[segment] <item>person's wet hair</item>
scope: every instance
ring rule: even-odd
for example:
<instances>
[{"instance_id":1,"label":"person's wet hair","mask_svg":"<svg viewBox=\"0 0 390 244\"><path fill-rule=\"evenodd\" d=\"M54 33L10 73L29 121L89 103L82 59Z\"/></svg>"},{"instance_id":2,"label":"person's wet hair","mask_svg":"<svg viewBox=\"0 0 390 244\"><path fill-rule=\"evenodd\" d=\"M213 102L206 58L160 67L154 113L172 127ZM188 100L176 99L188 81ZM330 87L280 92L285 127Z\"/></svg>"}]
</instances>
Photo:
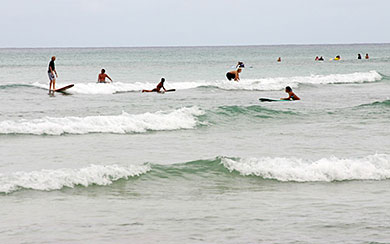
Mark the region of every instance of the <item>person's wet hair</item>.
<instances>
[{"instance_id":1,"label":"person's wet hair","mask_svg":"<svg viewBox=\"0 0 390 244\"><path fill-rule=\"evenodd\" d=\"M102 69L101 72L102 73L104 74L105 73L105 69Z\"/></svg>"},{"instance_id":2,"label":"person's wet hair","mask_svg":"<svg viewBox=\"0 0 390 244\"><path fill-rule=\"evenodd\" d=\"M165 78L161 78L161 82L165 82Z\"/></svg>"},{"instance_id":3,"label":"person's wet hair","mask_svg":"<svg viewBox=\"0 0 390 244\"><path fill-rule=\"evenodd\" d=\"M287 93L288 92L292 91L292 88L289 86L288 85L285 89Z\"/></svg>"}]
</instances>

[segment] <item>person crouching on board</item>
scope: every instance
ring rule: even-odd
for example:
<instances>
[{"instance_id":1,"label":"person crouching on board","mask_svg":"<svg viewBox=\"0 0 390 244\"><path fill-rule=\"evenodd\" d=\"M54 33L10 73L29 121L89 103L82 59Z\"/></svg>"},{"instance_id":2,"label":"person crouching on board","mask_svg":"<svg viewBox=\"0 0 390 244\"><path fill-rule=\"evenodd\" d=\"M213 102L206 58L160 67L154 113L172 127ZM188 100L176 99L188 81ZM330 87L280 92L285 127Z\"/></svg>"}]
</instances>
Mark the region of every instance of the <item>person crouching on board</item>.
<instances>
[{"instance_id":1,"label":"person crouching on board","mask_svg":"<svg viewBox=\"0 0 390 244\"><path fill-rule=\"evenodd\" d=\"M240 80L239 76L239 72L240 74L242 70L240 67L239 69L231 71L226 74L226 76L229 81L233 79L235 80L233 81L238 81Z\"/></svg>"},{"instance_id":2,"label":"person crouching on board","mask_svg":"<svg viewBox=\"0 0 390 244\"><path fill-rule=\"evenodd\" d=\"M53 62L57 59L56 58L55 56L52 56L51 61L49 63L48 71L49 81L50 79L49 88L49 94L50 92L55 90L55 86L56 78L58 78L58 75L55 68L55 63Z\"/></svg>"},{"instance_id":3,"label":"person crouching on board","mask_svg":"<svg viewBox=\"0 0 390 244\"><path fill-rule=\"evenodd\" d=\"M106 78L108 78L112 83L112 79L106 74L105 73L105 69L102 69L100 74L98 75L98 79L97 83L110 83L106 81Z\"/></svg>"},{"instance_id":4,"label":"person crouching on board","mask_svg":"<svg viewBox=\"0 0 390 244\"><path fill-rule=\"evenodd\" d=\"M287 86L285 89L285 92L288 93L289 97L285 98L280 98L280 100L300 100L300 98L293 92L291 87Z\"/></svg>"},{"instance_id":5,"label":"person crouching on board","mask_svg":"<svg viewBox=\"0 0 390 244\"><path fill-rule=\"evenodd\" d=\"M161 78L161 80L159 84L158 83L157 87L151 90L142 90L142 92L156 92L161 93L161 89L162 89L166 92L167 91L165 87L164 86L165 78Z\"/></svg>"}]
</instances>

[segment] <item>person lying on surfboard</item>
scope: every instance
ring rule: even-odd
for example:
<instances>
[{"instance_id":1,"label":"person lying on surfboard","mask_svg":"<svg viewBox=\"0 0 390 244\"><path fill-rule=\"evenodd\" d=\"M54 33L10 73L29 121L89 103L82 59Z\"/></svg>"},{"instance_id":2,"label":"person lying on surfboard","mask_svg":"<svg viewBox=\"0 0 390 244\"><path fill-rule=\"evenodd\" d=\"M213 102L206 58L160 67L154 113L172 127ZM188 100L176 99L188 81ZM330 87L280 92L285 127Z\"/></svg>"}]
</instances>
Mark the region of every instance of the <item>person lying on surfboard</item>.
<instances>
[{"instance_id":1,"label":"person lying on surfboard","mask_svg":"<svg viewBox=\"0 0 390 244\"><path fill-rule=\"evenodd\" d=\"M234 70L227 73L226 76L229 81L233 79L235 80L233 81L238 81L240 80L239 76L239 72L240 74L242 70L241 68L236 69L238 70Z\"/></svg>"},{"instance_id":2,"label":"person lying on surfboard","mask_svg":"<svg viewBox=\"0 0 390 244\"><path fill-rule=\"evenodd\" d=\"M288 93L289 97L285 98L280 98L280 100L300 100L300 98L295 94L294 93L292 90L293 89L289 86L288 85L285 89L285 92Z\"/></svg>"},{"instance_id":3,"label":"person lying on surfboard","mask_svg":"<svg viewBox=\"0 0 390 244\"><path fill-rule=\"evenodd\" d=\"M165 78L161 78L161 80L159 84L158 83L157 87L151 90L142 90L142 92L156 92L161 93L160 89L161 90L162 88L165 92L167 91L165 87L164 86Z\"/></svg>"},{"instance_id":4,"label":"person lying on surfboard","mask_svg":"<svg viewBox=\"0 0 390 244\"><path fill-rule=\"evenodd\" d=\"M110 83L105 80L107 77L112 83L112 79L106 74L105 73L105 69L102 69L100 74L98 76L98 83Z\"/></svg>"}]
</instances>

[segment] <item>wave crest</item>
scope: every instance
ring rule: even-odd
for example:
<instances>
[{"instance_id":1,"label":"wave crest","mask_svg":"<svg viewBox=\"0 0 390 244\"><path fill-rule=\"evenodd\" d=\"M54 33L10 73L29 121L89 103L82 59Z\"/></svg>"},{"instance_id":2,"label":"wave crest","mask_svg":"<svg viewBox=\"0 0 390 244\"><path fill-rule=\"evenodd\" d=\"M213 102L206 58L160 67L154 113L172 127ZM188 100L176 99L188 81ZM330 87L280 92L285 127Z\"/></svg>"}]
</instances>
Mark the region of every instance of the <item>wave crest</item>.
<instances>
[{"instance_id":1,"label":"wave crest","mask_svg":"<svg viewBox=\"0 0 390 244\"><path fill-rule=\"evenodd\" d=\"M197 116L202 115L204 112L197 107L185 107L171 112L163 112L147 113L134 115L124 112L120 115L112 116L98 116L76 117L67 117L59 118L47 117L40 119L12 121L8 120L0 122L0 134L23 134L46 135L78 134L97 133L115 133L119 134L132 133L142 133L148 131L179 130L177 129L191 129L198 125L198 121Z\"/></svg>"},{"instance_id":2,"label":"wave crest","mask_svg":"<svg viewBox=\"0 0 390 244\"><path fill-rule=\"evenodd\" d=\"M294 158L271 158L267 157L256 159L257 158L237 159L221 157L221 164L231 172L235 171L244 176L258 176L264 179L272 179L280 181L308 182L313 181L322 181L326 182L352 180L381 180L390 179L390 155L382 154L377 154L358 159L340 159L335 157L325 158L315 161L311 161Z\"/></svg>"},{"instance_id":3,"label":"wave crest","mask_svg":"<svg viewBox=\"0 0 390 244\"><path fill-rule=\"evenodd\" d=\"M146 165L135 166L135 165L124 167L116 165L91 165L87 167L79 169L70 169L44 170L28 172L17 172L9 174L0 174L0 193L10 193L22 189L29 189L45 191L58 190L67 187L73 188L78 185L86 187L93 185L99 185L104 186L109 185L120 179L126 179L147 173L150 169L150 167Z\"/></svg>"},{"instance_id":4,"label":"wave crest","mask_svg":"<svg viewBox=\"0 0 390 244\"><path fill-rule=\"evenodd\" d=\"M212 87L225 90L256 90L263 91L284 89L285 86L297 87L301 84L315 84L313 85L328 84L359 83L380 81L383 77L376 71L370 71L368 72L358 72L347 74L314 75L308 76L281 77L252 79L243 79L238 82L228 81L229 80L206 81L178 82L167 82L168 89L174 88L178 90L184 90L205 87L203 88ZM151 89L155 87L156 83L145 82L147 83L139 82L131 83L116 82L112 83L103 84L93 83L76 83L74 87L67 91L82 94L111 94L125 92L136 92L146 89ZM47 84L37 83L33 83L32 86L47 89ZM65 86L67 84L57 84L57 87Z\"/></svg>"}]
</instances>

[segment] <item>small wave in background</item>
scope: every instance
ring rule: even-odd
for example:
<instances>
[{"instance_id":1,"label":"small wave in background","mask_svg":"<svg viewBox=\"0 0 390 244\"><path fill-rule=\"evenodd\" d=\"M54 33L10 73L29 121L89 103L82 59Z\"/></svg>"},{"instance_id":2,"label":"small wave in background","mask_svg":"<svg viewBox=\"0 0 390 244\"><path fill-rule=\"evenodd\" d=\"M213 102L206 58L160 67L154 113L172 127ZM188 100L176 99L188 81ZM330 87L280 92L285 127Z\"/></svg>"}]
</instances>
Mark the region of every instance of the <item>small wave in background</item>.
<instances>
[{"instance_id":1,"label":"small wave in background","mask_svg":"<svg viewBox=\"0 0 390 244\"><path fill-rule=\"evenodd\" d=\"M314 75L308 76L284 77L269 78L249 79L243 79L238 82L230 81L226 80L210 81L184 82L166 82L166 88L180 90L211 87L226 90L237 90L260 91L281 90L286 86L297 87L301 84L310 84L314 85L333 84L359 83L380 81L384 77L376 71L372 71L368 72L359 72L347 74ZM144 89L151 89L155 87L157 83L144 83L140 82L132 83L115 82L113 83L76 83L74 87L68 90L68 92L82 94L110 94L126 92L138 92ZM47 83L37 83L30 84L34 87L37 87L47 89ZM69 84L57 83L57 87L61 87Z\"/></svg>"}]
</instances>

